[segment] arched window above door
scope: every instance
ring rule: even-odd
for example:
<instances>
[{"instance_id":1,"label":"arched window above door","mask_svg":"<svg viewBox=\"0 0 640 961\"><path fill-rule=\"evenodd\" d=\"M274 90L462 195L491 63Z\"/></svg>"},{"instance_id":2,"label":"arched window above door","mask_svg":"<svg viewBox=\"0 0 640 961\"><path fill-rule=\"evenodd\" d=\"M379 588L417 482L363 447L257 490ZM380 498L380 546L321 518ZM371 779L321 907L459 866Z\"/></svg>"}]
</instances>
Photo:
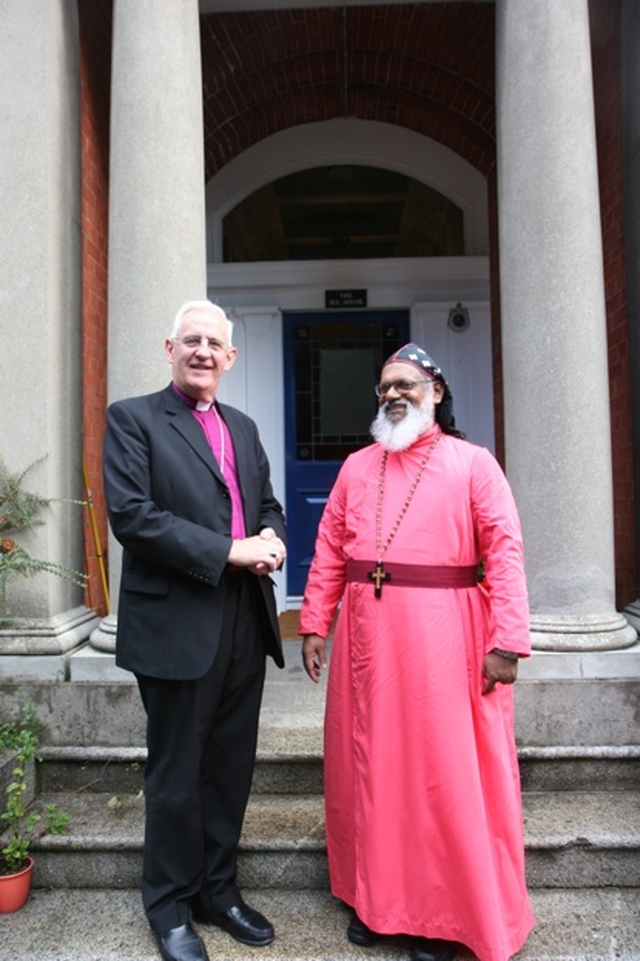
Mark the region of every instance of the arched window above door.
<instances>
[{"instance_id":1,"label":"arched window above door","mask_svg":"<svg viewBox=\"0 0 640 961\"><path fill-rule=\"evenodd\" d=\"M283 176L261 187L240 202L223 217L222 225L224 262L288 261L459 256L465 255L463 210L438 191L400 172L364 165L343 163L305 169Z\"/></svg>"}]
</instances>

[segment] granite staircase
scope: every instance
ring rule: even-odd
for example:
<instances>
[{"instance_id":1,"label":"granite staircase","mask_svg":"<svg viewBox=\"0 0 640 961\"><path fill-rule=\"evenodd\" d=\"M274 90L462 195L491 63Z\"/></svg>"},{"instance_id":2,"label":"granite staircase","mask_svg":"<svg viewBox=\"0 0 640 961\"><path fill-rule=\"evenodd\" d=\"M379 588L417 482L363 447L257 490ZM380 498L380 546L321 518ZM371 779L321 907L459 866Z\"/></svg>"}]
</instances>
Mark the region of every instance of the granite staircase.
<instances>
[{"instance_id":1,"label":"granite staircase","mask_svg":"<svg viewBox=\"0 0 640 961\"><path fill-rule=\"evenodd\" d=\"M522 747L519 751L524 800L527 876L538 924L518 957L519 961L640 961L640 746ZM27 906L16 914L0 916L0 961L150 961L159 957L141 911L139 893L143 823L142 772L145 751L141 745L57 743L43 749L37 777L40 799L56 801L73 816L68 836L42 838L37 847L34 886ZM245 824L239 863L239 882L249 901L272 917L278 934L272 945L259 949L244 948L218 929L201 929L211 959L279 961L398 961L409 958L410 941L402 937L385 939L367 950L350 944L344 934L350 913L328 893L322 802L321 694L296 673L288 685L267 684L254 786ZM461 948L459 961L471 961L473 955Z\"/></svg>"}]
</instances>

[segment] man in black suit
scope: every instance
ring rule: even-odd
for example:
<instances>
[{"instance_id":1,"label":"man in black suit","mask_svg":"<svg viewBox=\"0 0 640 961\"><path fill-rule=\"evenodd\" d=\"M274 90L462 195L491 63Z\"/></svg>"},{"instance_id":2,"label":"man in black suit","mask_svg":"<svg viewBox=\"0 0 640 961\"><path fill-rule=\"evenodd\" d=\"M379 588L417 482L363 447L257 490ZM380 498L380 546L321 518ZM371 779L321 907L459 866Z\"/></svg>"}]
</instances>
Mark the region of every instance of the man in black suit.
<instances>
[{"instance_id":1,"label":"man in black suit","mask_svg":"<svg viewBox=\"0 0 640 961\"><path fill-rule=\"evenodd\" d=\"M232 325L223 311L208 301L193 301L182 306L164 348L173 372L173 381L163 391L114 403L109 407L104 445L104 481L110 524L123 549L116 650L116 664L135 673L147 717L146 814L142 892L144 908L165 961L208 961L205 946L190 921L219 925L244 944L265 945L275 937L271 922L244 902L235 882L237 849L253 773L266 655L270 654L281 668L284 664L271 576L286 558L284 514L272 491L268 461L253 421L241 412L214 400L220 379L233 365L237 353L231 342Z\"/></svg>"}]
</instances>

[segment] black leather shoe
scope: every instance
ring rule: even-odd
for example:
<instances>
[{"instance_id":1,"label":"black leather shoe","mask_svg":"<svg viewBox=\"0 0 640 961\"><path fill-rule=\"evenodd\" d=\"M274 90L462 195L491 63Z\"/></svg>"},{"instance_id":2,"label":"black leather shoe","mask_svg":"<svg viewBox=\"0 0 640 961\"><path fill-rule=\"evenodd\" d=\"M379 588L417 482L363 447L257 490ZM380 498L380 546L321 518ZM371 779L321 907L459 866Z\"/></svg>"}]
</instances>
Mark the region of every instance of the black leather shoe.
<instances>
[{"instance_id":1,"label":"black leather shoe","mask_svg":"<svg viewBox=\"0 0 640 961\"><path fill-rule=\"evenodd\" d=\"M202 940L193 929L190 924L186 924L160 932L153 930L162 958L166 961L210 961Z\"/></svg>"},{"instance_id":2,"label":"black leather shoe","mask_svg":"<svg viewBox=\"0 0 640 961\"><path fill-rule=\"evenodd\" d=\"M371 946L377 940L377 936L358 916L355 912L354 912L347 929L347 935L349 940L354 943L363 946Z\"/></svg>"},{"instance_id":3,"label":"black leather shoe","mask_svg":"<svg viewBox=\"0 0 640 961\"><path fill-rule=\"evenodd\" d=\"M194 907L193 912L193 917L196 922L215 925L227 931L234 939L243 944L251 946L263 946L272 942L275 936L274 927L261 913L247 905L243 900L223 912L205 913Z\"/></svg>"},{"instance_id":4,"label":"black leather shoe","mask_svg":"<svg viewBox=\"0 0 640 961\"><path fill-rule=\"evenodd\" d=\"M432 939L420 937L415 939L411 953L411 957L412 961L452 961L456 953L456 945L452 942L440 939Z\"/></svg>"}]
</instances>

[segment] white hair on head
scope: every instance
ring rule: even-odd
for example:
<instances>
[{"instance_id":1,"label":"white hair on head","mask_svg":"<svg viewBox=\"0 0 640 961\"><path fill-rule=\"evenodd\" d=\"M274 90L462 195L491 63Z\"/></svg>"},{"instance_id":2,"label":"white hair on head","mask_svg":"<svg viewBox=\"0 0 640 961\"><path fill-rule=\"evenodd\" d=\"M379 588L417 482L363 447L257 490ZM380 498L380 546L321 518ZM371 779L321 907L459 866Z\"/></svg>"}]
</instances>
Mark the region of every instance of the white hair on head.
<instances>
[{"instance_id":1,"label":"white hair on head","mask_svg":"<svg viewBox=\"0 0 640 961\"><path fill-rule=\"evenodd\" d=\"M228 336L228 346L232 347L233 323L222 308L209 300L191 300L183 303L176 314L170 336L173 341L177 336L184 316L193 310L207 310L215 316L221 319L226 323Z\"/></svg>"}]
</instances>

